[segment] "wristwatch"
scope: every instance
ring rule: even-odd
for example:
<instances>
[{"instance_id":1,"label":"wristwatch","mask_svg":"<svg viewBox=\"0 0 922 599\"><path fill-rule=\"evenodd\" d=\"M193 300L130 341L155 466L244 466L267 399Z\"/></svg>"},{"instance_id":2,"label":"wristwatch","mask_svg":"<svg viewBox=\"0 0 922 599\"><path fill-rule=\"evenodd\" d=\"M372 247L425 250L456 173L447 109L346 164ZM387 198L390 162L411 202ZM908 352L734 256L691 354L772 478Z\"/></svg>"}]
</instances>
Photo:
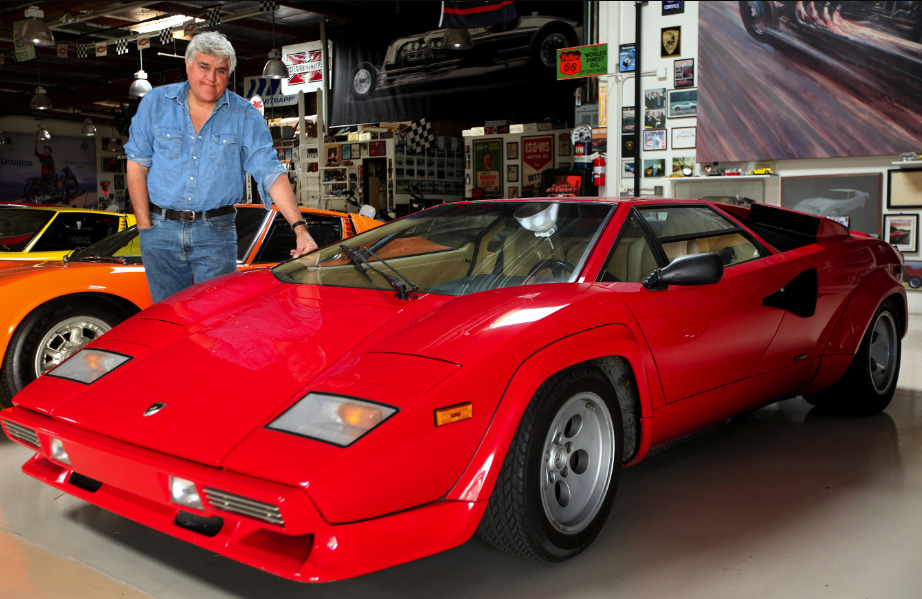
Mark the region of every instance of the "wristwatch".
<instances>
[{"instance_id":1,"label":"wristwatch","mask_svg":"<svg viewBox=\"0 0 922 599\"><path fill-rule=\"evenodd\" d=\"M290 224L292 231L294 231L297 226L302 225L307 229L307 221L306 219L302 219Z\"/></svg>"}]
</instances>

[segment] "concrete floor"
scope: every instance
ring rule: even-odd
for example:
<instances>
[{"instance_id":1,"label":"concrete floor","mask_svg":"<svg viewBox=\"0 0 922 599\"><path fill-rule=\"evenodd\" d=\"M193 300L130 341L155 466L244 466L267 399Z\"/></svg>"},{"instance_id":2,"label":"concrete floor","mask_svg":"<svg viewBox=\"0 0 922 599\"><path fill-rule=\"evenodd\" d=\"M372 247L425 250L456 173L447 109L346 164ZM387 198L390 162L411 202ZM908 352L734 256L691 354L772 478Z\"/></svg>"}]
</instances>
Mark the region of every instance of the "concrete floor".
<instances>
[{"instance_id":1,"label":"concrete floor","mask_svg":"<svg viewBox=\"0 0 922 599\"><path fill-rule=\"evenodd\" d=\"M36 599L311 598L514 597L764 599L833 598L917 599L922 587L922 338L922 315L914 314L906 340L899 386L889 410L872 418L851 419L815 416L800 397L745 415L708 434L661 453L624 472L612 516L594 545L580 557L562 564L537 564L499 553L475 539L455 549L421 560L340 583L305 585L273 577L169 537L65 495L18 472L30 451L2 437L0 448L0 599Z\"/></svg>"}]
</instances>

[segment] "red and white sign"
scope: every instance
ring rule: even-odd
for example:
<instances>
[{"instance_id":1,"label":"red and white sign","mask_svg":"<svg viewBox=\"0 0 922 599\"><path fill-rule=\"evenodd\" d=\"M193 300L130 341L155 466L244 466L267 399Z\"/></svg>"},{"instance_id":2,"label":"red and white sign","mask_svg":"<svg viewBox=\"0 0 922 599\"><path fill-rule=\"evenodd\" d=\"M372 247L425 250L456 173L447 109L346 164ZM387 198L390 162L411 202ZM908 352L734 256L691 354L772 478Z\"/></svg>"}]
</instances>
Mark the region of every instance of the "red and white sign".
<instances>
[{"instance_id":1,"label":"red and white sign","mask_svg":"<svg viewBox=\"0 0 922 599\"><path fill-rule=\"evenodd\" d=\"M540 187L541 181L541 171L553 167L555 139L554 135L541 135L541 136L522 137L522 182L523 194L534 195Z\"/></svg>"},{"instance_id":2,"label":"red and white sign","mask_svg":"<svg viewBox=\"0 0 922 599\"><path fill-rule=\"evenodd\" d=\"M57 57L60 58L68 58L68 48L67 44L58 44L56 49Z\"/></svg>"},{"instance_id":3,"label":"red and white sign","mask_svg":"<svg viewBox=\"0 0 922 599\"><path fill-rule=\"evenodd\" d=\"M107 56L107 43L99 43L95 45L95 55L98 57L102 57Z\"/></svg>"},{"instance_id":4,"label":"red and white sign","mask_svg":"<svg viewBox=\"0 0 922 599\"><path fill-rule=\"evenodd\" d=\"M150 37L142 37L137 39L137 46L139 50L142 50L150 47L151 42Z\"/></svg>"},{"instance_id":5,"label":"red and white sign","mask_svg":"<svg viewBox=\"0 0 922 599\"><path fill-rule=\"evenodd\" d=\"M311 92L321 89L323 85L322 46L320 41L301 43L282 47L282 59L288 68L290 77L286 80L282 80L281 92L285 95L296 94L300 91ZM332 56L332 44L328 42L327 56Z\"/></svg>"}]
</instances>

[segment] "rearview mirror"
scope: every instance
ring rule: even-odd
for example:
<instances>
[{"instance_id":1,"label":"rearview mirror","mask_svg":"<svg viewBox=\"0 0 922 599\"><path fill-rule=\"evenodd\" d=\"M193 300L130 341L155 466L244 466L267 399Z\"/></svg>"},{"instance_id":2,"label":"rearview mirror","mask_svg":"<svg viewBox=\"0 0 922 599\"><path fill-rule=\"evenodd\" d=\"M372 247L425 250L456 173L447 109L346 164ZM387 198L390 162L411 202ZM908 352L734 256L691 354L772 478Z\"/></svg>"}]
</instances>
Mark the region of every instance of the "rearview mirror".
<instances>
[{"instance_id":1,"label":"rearview mirror","mask_svg":"<svg viewBox=\"0 0 922 599\"><path fill-rule=\"evenodd\" d=\"M719 255L712 252L693 254L678 257L666 266L656 270L647 277L642 283L645 288L651 290L664 290L670 285L686 286L712 284L720 281L723 273L723 264Z\"/></svg>"}]
</instances>

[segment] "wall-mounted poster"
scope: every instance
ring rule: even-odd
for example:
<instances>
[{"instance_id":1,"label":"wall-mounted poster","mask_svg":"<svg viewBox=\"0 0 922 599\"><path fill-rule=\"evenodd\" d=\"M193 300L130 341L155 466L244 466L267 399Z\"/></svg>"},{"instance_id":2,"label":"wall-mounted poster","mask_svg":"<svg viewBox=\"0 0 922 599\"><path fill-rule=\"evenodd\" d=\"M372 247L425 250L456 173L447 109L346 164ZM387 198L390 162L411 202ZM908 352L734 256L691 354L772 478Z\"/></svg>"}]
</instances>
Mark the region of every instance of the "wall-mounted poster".
<instances>
[{"instance_id":1,"label":"wall-mounted poster","mask_svg":"<svg viewBox=\"0 0 922 599\"><path fill-rule=\"evenodd\" d=\"M684 6L685 2L681 0L664 0L662 3L662 15L666 16L684 13Z\"/></svg>"},{"instance_id":2,"label":"wall-mounted poster","mask_svg":"<svg viewBox=\"0 0 922 599\"><path fill-rule=\"evenodd\" d=\"M632 105L631 107L622 107L621 133L634 133L636 126L635 109Z\"/></svg>"},{"instance_id":3,"label":"wall-mounted poster","mask_svg":"<svg viewBox=\"0 0 922 599\"><path fill-rule=\"evenodd\" d=\"M653 130L644 130L643 147L644 151L657 150L666 150L666 129L655 129Z\"/></svg>"},{"instance_id":4,"label":"wall-mounted poster","mask_svg":"<svg viewBox=\"0 0 922 599\"><path fill-rule=\"evenodd\" d=\"M826 217L849 216L850 229L880 237L881 210L882 200L881 194L882 175L878 173L866 174L831 175L782 178L782 206L807 213Z\"/></svg>"},{"instance_id":5,"label":"wall-mounted poster","mask_svg":"<svg viewBox=\"0 0 922 599\"><path fill-rule=\"evenodd\" d=\"M898 155L907 150L922 147L922 75L918 65L920 2L891 2L707 2L698 2L698 66L708 76L697 81L700 89L698 162L706 163ZM807 25L796 13L811 13L814 6L821 20ZM860 110L855 110L855 98L860 98ZM833 25L827 26L826 10Z\"/></svg>"},{"instance_id":6,"label":"wall-mounted poster","mask_svg":"<svg viewBox=\"0 0 922 599\"><path fill-rule=\"evenodd\" d=\"M644 168L643 175L648 178L663 177L665 176L665 159L644 159Z\"/></svg>"},{"instance_id":7,"label":"wall-mounted poster","mask_svg":"<svg viewBox=\"0 0 922 599\"><path fill-rule=\"evenodd\" d=\"M885 241L891 244L904 253L914 252L918 252L918 243L917 234L919 223L919 214L886 214L884 217L884 231Z\"/></svg>"},{"instance_id":8,"label":"wall-mounted poster","mask_svg":"<svg viewBox=\"0 0 922 599\"><path fill-rule=\"evenodd\" d=\"M666 88L647 89L644 93L644 107L649 110L654 109L661 109L666 107Z\"/></svg>"},{"instance_id":9,"label":"wall-mounted poster","mask_svg":"<svg viewBox=\"0 0 922 599\"><path fill-rule=\"evenodd\" d=\"M635 72L635 55L636 53L635 44L631 43L629 44L623 44L619 46L619 72L623 73L626 72Z\"/></svg>"},{"instance_id":10,"label":"wall-mounted poster","mask_svg":"<svg viewBox=\"0 0 922 599\"><path fill-rule=\"evenodd\" d=\"M698 104L697 89L689 89L685 90L669 90L667 96L667 113L669 118L675 118L696 116L698 111Z\"/></svg>"},{"instance_id":11,"label":"wall-mounted poster","mask_svg":"<svg viewBox=\"0 0 922 599\"><path fill-rule=\"evenodd\" d=\"M695 160L694 156L686 156L682 157L672 157L672 165L671 174L677 176L686 176L686 169L691 169L692 172L695 165Z\"/></svg>"},{"instance_id":12,"label":"wall-mounted poster","mask_svg":"<svg viewBox=\"0 0 922 599\"><path fill-rule=\"evenodd\" d=\"M675 88L690 88L694 87L695 78L694 73L694 58L674 60L674 76Z\"/></svg>"},{"instance_id":13,"label":"wall-mounted poster","mask_svg":"<svg viewBox=\"0 0 922 599\"><path fill-rule=\"evenodd\" d=\"M483 199L502 197L503 192L502 167L503 162L502 153L502 139L477 139L473 141L474 155L473 165L474 175L474 186L483 190Z\"/></svg>"},{"instance_id":14,"label":"wall-mounted poster","mask_svg":"<svg viewBox=\"0 0 922 599\"><path fill-rule=\"evenodd\" d=\"M37 202L52 205L69 205L80 207L95 208L97 204L97 159L96 146L92 138L67 136L55 134L50 141L36 142L34 133L18 133L4 132L5 143L0 146L0 200ZM120 161L116 159L111 172L123 172ZM42 177L43 164L50 166L51 172Z\"/></svg>"},{"instance_id":15,"label":"wall-mounted poster","mask_svg":"<svg viewBox=\"0 0 922 599\"><path fill-rule=\"evenodd\" d=\"M553 135L542 135L538 136L522 137L522 175L520 197L536 197L540 194L541 180L541 173L545 170L554 166L554 148L555 140Z\"/></svg>"},{"instance_id":16,"label":"wall-mounted poster","mask_svg":"<svg viewBox=\"0 0 922 599\"><path fill-rule=\"evenodd\" d=\"M518 142L506 142L506 158L510 160L518 160Z\"/></svg>"}]
</instances>

